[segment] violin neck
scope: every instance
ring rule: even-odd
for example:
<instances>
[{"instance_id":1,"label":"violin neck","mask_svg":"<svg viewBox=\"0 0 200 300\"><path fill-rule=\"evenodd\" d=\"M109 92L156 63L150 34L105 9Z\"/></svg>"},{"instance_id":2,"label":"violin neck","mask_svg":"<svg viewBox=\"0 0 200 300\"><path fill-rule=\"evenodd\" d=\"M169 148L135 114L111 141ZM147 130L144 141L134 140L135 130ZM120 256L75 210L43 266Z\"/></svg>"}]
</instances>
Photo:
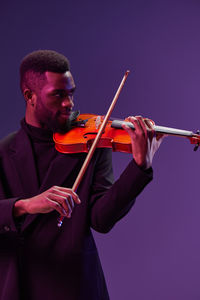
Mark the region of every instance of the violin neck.
<instances>
[{"instance_id":1,"label":"violin neck","mask_svg":"<svg viewBox=\"0 0 200 300\"><path fill-rule=\"evenodd\" d=\"M197 135L192 132L193 131L188 131L180 129L172 128L161 126L153 125L155 132L158 133L170 135L186 137L194 137ZM123 122L124 123L134 130L135 129L133 124L131 122L127 122L119 120L116 120L112 121L111 127L119 129L123 129L122 126Z\"/></svg>"},{"instance_id":2,"label":"violin neck","mask_svg":"<svg viewBox=\"0 0 200 300\"><path fill-rule=\"evenodd\" d=\"M158 126L154 125L154 130L155 128L156 133L160 133L163 134L179 136L186 137L192 137L196 135L191 131L188 131L180 129L166 127L162 126Z\"/></svg>"}]
</instances>

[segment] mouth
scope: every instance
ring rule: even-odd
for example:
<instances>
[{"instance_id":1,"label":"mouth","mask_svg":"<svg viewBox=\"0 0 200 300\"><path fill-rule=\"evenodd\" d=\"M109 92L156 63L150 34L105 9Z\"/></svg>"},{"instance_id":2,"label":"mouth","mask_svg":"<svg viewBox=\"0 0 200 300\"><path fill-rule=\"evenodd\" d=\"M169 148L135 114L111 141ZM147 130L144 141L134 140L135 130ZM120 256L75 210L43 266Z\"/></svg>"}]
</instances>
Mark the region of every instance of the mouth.
<instances>
[{"instance_id":1,"label":"mouth","mask_svg":"<svg viewBox=\"0 0 200 300\"><path fill-rule=\"evenodd\" d=\"M62 111L58 114L61 116L63 116L66 117L64 116L69 117L71 114L71 110L64 110L66 111Z\"/></svg>"}]
</instances>

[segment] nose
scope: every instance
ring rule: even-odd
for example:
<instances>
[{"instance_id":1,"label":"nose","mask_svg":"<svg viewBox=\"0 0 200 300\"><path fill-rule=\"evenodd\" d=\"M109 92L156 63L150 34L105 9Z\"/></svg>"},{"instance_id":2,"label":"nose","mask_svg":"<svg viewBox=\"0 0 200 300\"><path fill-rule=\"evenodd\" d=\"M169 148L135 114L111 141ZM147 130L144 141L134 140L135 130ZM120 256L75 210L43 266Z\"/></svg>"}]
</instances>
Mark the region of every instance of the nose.
<instances>
[{"instance_id":1,"label":"nose","mask_svg":"<svg viewBox=\"0 0 200 300\"><path fill-rule=\"evenodd\" d=\"M73 101L73 97L71 96L67 96L64 100L63 98L62 104L61 102L62 107L68 107L73 108L74 104Z\"/></svg>"}]
</instances>

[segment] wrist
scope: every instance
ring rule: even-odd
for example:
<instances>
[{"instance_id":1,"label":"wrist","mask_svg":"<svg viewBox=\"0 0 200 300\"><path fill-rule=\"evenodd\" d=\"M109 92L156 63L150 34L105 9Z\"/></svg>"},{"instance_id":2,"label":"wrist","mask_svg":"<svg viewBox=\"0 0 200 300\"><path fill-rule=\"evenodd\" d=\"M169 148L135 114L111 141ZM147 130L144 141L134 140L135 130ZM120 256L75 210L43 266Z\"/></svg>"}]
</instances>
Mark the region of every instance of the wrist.
<instances>
[{"instance_id":1,"label":"wrist","mask_svg":"<svg viewBox=\"0 0 200 300\"><path fill-rule=\"evenodd\" d=\"M135 162L140 169L142 170L146 170L152 167L152 165L150 161L148 160L143 161L139 162L135 160Z\"/></svg>"},{"instance_id":2,"label":"wrist","mask_svg":"<svg viewBox=\"0 0 200 300\"><path fill-rule=\"evenodd\" d=\"M135 162L137 166L141 169L145 170L147 168L147 164L146 160L143 159L145 158L138 157L134 157Z\"/></svg>"},{"instance_id":3,"label":"wrist","mask_svg":"<svg viewBox=\"0 0 200 300\"><path fill-rule=\"evenodd\" d=\"M27 213L26 208L26 200L22 200L24 199L20 200L19 200L15 202L13 209L13 213L14 217L18 217L23 215Z\"/></svg>"}]
</instances>

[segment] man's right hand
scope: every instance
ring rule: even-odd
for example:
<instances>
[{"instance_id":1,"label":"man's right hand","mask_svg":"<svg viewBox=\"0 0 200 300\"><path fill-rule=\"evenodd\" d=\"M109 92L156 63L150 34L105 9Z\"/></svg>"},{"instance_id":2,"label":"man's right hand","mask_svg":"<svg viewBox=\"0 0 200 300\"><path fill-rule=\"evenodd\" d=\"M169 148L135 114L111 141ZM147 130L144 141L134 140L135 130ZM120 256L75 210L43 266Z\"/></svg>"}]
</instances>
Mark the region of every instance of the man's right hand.
<instances>
[{"instance_id":1,"label":"man's right hand","mask_svg":"<svg viewBox=\"0 0 200 300\"><path fill-rule=\"evenodd\" d=\"M17 217L26 214L48 213L54 210L57 210L61 216L70 218L72 211L74 207L74 202L79 205L81 202L77 194L69 188L61 187L57 186L53 186L46 191L38 195L31 198L23 199L16 201L14 205L13 213L15 217Z\"/></svg>"}]
</instances>

